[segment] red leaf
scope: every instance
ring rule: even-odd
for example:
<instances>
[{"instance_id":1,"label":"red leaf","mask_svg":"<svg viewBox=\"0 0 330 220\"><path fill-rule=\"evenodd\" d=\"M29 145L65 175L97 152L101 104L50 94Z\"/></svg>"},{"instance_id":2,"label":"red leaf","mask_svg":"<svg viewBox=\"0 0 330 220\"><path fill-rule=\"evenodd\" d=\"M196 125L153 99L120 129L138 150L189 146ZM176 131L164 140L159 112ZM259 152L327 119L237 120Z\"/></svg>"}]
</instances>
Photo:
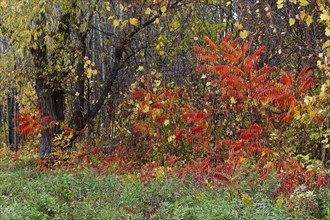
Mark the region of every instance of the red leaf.
<instances>
[{"instance_id":1,"label":"red leaf","mask_svg":"<svg viewBox=\"0 0 330 220\"><path fill-rule=\"evenodd\" d=\"M190 118L194 118L195 117L195 113L185 113L181 115L183 116L181 117L188 119Z\"/></svg>"},{"instance_id":2,"label":"red leaf","mask_svg":"<svg viewBox=\"0 0 330 220\"><path fill-rule=\"evenodd\" d=\"M184 88L179 88L175 94L175 96L179 96L184 92Z\"/></svg>"},{"instance_id":3,"label":"red leaf","mask_svg":"<svg viewBox=\"0 0 330 220\"><path fill-rule=\"evenodd\" d=\"M177 163L180 159L179 158L176 158L169 160L165 163L168 165L173 165Z\"/></svg>"},{"instance_id":4,"label":"red leaf","mask_svg":"<svg viewBox=\"0 0 330 220\"><path fill-rule=\"evenodd\" d=\"M253 124L251 127L251 129L254 129L259 131L263 129L257 124Z\"/></svg>"},{"instance_id":5,"label":"red leaf","mask_svg":"<svg viewBox=\"0 0 330 220\"><path fill-rule=\"evenodd\" d=\"M204 127L205 126L198 126L196 127L191 129L191 133L194 134L196 134L202 131Z\"/></svg>"},{"instance_id":6,"label":"red leaf","mask_svg":"<svg viewBox=\"0 0 330 220\"><path fill-rule=\"evenodd\" d=\"M316 81L312 78L307 78L309 79L305 81L299 88L299 94L302 94L303 93L310 88L311 85L315 83L313 82Z\"/></svg>"},{"instance_id":7,"label":"red leaf","mask_svg":"<svg viewBox=\"0 0 330 220\"><path fill-rule=\"evenodd\" d=\"M220 144L223 145L229 145L233 144L234 141L229 139L225 139L221 141Z\"/></svg>"},{"instance_id":8,"label":"red leaf","mask_svg":"<svg viewBox=\"0 0 330 220\"><path fill-rule=\"evenodd\" d=\"M140 134L145 134L149 129L149 127L147 123L145 122L140 122L133 125L133 132L142 133Z\"/></svg>"},{"instance_id":9,"label":"red leaf","mask_svg":"<svg viewBox=\"0 0 330 220\"><path fill-rule=\"evenodd\" d=\"M230 70L230 66L224 65L218 65L214 67L214 70L219 73L224 72L228 72Z\"/></svg>"},{"instance_id":10,"label":"red leaf","mask_svg":"<svg viewBox=\"0 0 330 220\"><path fill-rule=\"evenodd\" d=\"M194 142L189 133L187 131L186 135L186 139L189 144L193 144Z\"/></svg>"},{"instance_id":11,"label":"red leaf","mask_svg":"<svg viewBox=\"0 0 330 220\"><path fill-rule=\"evenodd\" d=\"M252 148L252 151L258 153L265 153L272 154L275 152L273 150L266 148Z\"/></svg>"},{"instance_id":12,"label":"red leaf","mask_svg":"<svg viewBox=\"0 0 330 220\"><path fill-rule=\"evenodd\" d=\"M89 152L90 155L95 155L100 153L101 151L101 149L95 149Z\"/></svg>"},{"instance_id":13,"label":"red leaf","mask_svg":"<svg viewBox=\"0 0 330 220\"><path fill-rule=\"evenodd\" d=\"M183 134L183 130L182 130L178 132L175 137L176 140L179 140Z\"/></svg>"},{"instance_id":14,"label":"red leaf","mask_svg":"<svg viewBox=\"0 0 330 220\"><path fill-rule=\"evenodd\" d=\"M224 174L219 172L215 172L214 175L214 176L217 180L224 181L228 181L228 177Z\"/></svg>"},{"instance_id":15,"label":"red leaf","mask_svg":"<svg viewBox=\"0 0 330 220\"><path fill-rule=\"evenodd\" d=\"M46 116L40 119L40 123L46 122L47 121L51 119L51 116Z\"/></svg>"},{"instance_id":16,"label":"red leaf","mask_svg":"<svg viewBox=\"0 0 330 220\"><path fill-rule=\"evenodd\" d=\"M309 78L312 72L312 70L311 70L306 73L306 72L309 68L309 67L307 64L301 71L298 75L297 80L298 78L298 84L300 85Z\"/></svg>"},{"instance_id":17,"label":"red leaf","mask_svg":"<svg viewBox=\"0 0 330 220\"><path fill-rule=\"evenodd\" d=\"M162 117L158 117L156 120L157 122L162 123L165 121L166 117L167 116L160 116Z\"/></svg>"},{"instance_id":18,"label":"red leaf","mask_svg":"<svg viewBox=\"0 0 330 220\"><path fill-rule=\"evenodd\" d=\"M154 105L153 103L151 107L154 109L157 109L162 108L166 105L163 103L154 103Z\"/></svg>"},{"instance_id":19,"label":"red leaf","mask_svg":"<svg viewBox=\"0 0 330 220\"><path fill-rule=\"evenodd\" d=\"M256 135L252 133L241 133L240 136L241 139L252 139L256 137Z\"/></svg>"},{"instance_id":20,"label":"red leaf","mask_svg":"<svg viewBox=\"0 0 330 220\"><path fill-rule=\"evenodd\" d=\"M145 96L147 93L144 89L141 89L137 91L131 93L131 98L134 99L139 99Z\"/></svg>"},{"instance_id":21,"label":"red leaf","mask_svg":"<svg viewBox=\"0 0 330 220\"><path fill-rule=\"evenodd\" d=\"M132 214L136 214L137 213L134 209L127 206L123 207L124 210Z\"/></svg>"},{"instance_id":22,"label":"red leaf","mask_svg":"<svg viewBox=\"0 0 330 220\"><path fill-rule=\"evenodd\" d=\"M243 147L243 145L241 144L237 145L234 145L233 149L234 151L238 151L242 149Z\"/></svg>"}]
</instances>

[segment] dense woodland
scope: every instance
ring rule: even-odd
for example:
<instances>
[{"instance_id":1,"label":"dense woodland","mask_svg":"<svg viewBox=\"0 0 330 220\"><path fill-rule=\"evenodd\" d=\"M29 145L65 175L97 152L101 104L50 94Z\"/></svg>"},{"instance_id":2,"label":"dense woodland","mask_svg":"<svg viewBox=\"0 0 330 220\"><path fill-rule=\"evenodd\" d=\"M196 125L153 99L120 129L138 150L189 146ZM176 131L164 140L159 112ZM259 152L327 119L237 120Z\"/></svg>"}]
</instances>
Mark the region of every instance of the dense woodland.
<instances>
[{"instance_id":1,"label":"dense woodland","mask_svg":"<svg viewBox=\"0 0 330 220\"><path fill-rule=\"evenodd\" d=\"M290 195L302 184L311 190L329 186L330 146L330 23L329 0L116 0L112 1L98 0L0 0L0 140L1 156L15 161L33 157L33 166L39 169L66 169L74 171L83 167L95 168L99 172L110 171L117 174L138 172L142 181L157 177L160 172L175 172L178 176L193 175L196 180L207 181L221 188L241 184L248 179L247 187L259 181L266 181L272 176L280 180L273 196Z\"/></svg>"}]
</instances>

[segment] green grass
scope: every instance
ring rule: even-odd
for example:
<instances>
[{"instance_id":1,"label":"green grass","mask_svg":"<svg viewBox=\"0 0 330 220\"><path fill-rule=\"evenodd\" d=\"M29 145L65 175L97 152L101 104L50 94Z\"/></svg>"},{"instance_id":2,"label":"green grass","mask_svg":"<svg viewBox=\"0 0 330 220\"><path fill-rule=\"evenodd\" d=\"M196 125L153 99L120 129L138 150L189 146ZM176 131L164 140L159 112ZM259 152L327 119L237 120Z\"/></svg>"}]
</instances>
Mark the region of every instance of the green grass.
<instances>
[{"instance_id":1,"label":"green grass","mask_svg":"<svg viewBox=\"0 0 330 220\"><path fill-rule=\"evenodd\" d=\"M211 189L207 187L202 187L193 181L183 180L169 177L155 180L147 184L142 183L135 178L109 175L105 176L96 176L93 171L82 171L75 174L59 171L47 173L31 170L28 166L20 165L10 166L2 164L0 172L0 219L114 219L213 219L316 219L312 216L328 219L326 213L313 213L303 210L289 212L287 206L276 207L275 203L269 194L267 190L255 192L251 196L253 202L243 205L240 194L236 193L234 197L224 191ZM323 211L329 208L329 188L316 198Z\"/></svg>"}]
</instances>

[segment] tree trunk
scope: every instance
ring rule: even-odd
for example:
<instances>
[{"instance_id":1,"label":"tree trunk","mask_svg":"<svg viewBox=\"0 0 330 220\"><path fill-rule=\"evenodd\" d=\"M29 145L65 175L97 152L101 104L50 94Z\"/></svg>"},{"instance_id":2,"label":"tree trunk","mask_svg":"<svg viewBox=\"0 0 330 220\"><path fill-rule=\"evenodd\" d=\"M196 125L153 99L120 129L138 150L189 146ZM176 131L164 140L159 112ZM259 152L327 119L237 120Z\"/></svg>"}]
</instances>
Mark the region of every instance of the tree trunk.
<instances>
[{"instance_id":1,"label":"tree trunk","mask_svg":"<svg viewBox=\"0 0 330 220\"><path fill-rule=\"evenodd\" d=\"M64 93L59 90L53 90L47 86L44 77L38 77L36 80L36 91L38 96L39 104L39 108L42 112L42 117L46 116L50 116L51 120L60 122L64 120ZM61 131L59 126L57 125L41 130L40 147L40 155L43 157L47 156L51 153L53 149L52 139L55 134L59 134ZM45 126L50 122L45 122L44 126Z\"/></svg>"},{"instance_id":2,"label":"tree trunk","mask_svg":"<svg viewBox=\"0 0 330 220\"><path fill-rule=\"evenodd\" d=\"M76 70L78 79L76 91L79 95L78 96L74 101L74 108L72 117L71 122L72 128L77 131L79 131L84 128L83 123L83 116L85 100L85 95L84 97L85 91L85 86L84 67L84 63L83 58L84 58L86 54L85 49L86 51L85 37L81 37L83 38L80 38L81 47L83 50L81 60L78 62Z\"/></svg>"},{"instance_id":3,"label":"tree trunk","mask_svg":"<svg viewBox=\"0 0 330 220\"><path fill-rule=\"evenodd\" d=\"M3 111L3 107L0 102L0 134L4 129L3 128L4 124Z\"/></svg>"},{"instance_id":4,"label":"tree trunk","mask_svg":"<svg viewBox=\"0 0 330 220\"><path fill-rule=\"evenodd\" d=\"M7 112L8 130L8 141L7 141L9 146L15 145L14 144L14 137L15 133L14 128L14 121L13 123L14 115L14 102L15 104L14 96L11 94L7 96Z\"/></svg>"}]
</instances>

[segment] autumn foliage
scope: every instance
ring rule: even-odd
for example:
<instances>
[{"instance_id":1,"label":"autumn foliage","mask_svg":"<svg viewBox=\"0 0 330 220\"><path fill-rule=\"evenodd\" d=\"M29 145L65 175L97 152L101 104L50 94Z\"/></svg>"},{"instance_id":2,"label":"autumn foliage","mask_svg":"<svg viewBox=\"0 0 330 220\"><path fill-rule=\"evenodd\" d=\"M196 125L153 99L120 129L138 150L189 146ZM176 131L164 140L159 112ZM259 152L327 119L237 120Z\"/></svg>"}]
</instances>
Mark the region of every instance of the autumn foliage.
<instances>
[{"instance_id":1,"label":"autumn foliage","mask_svg":"<svg viewBox=\"0 0 330 220\"><path fill-rule=\"evenodd\" d=\"M15 129L16 132L21 134L24 135L32 136L37 135L44 129L54 126L56 122L52 120L50 116L46 116L42 117L42 113L40 109L39 111L38 105L37 105L33 113L19 113L15 119L15 123L16 121L18 125Z\"/></svg>"},{"instance_id":2,"label":"autumn foliage","mask_svg":"<svg viewBox=\"0 0 330 220\"><path fill-rule=\"evenodd\" d=\"M139 171L139 175L143 181L157 177L161 166L162 173L175 174L179 177L191 176L202 183L206 183L221 187L225 186L231 190L243 183L251 186L260 181L267 182L270 176L275 176L278 180L278 187L273 193L274 198L280 195L291 195L299 184L304 184L311 188L323 187L329 184L328 176L313 169L305 171L291 153L285 151L287 143L277 138L272 138L273 134L286 132L297 114L302 114L306 109L302 100L316 81L312 78L312 72L307 65L296 75L290 72L260 62L262 54L267 50L264 46L251 53L253 40L242 42L236 39L231 40L231 33L227 33L219 46L207 37L203 37L207 46L195 46L195 56L198 61L197 71L206 74L217 91L205 93L204 100L194 100L194 95L188 89L181 87L167 88L163 86L152 88L150 83L130 93L129 98L133 104L134 121L131 126L132 146L122 143L115 146L112 155L108 155L99 148L93 148L85 144L84 147L65 157L64 163L71 167L78 163L80 167L90 167L100 170L111 170L116 173L130 172L134 169ZM39 113L35 115L21 114L17 121L19 125L16 130L25 135L38 133L43 127L43 123L51 119L47 117L41 118ZM53 167L61 165L61 160L50 165L43 160L36 164L40 167L46 166ZM147 83L152 79L148 78Z\"/></svg>"}]
</instances>

